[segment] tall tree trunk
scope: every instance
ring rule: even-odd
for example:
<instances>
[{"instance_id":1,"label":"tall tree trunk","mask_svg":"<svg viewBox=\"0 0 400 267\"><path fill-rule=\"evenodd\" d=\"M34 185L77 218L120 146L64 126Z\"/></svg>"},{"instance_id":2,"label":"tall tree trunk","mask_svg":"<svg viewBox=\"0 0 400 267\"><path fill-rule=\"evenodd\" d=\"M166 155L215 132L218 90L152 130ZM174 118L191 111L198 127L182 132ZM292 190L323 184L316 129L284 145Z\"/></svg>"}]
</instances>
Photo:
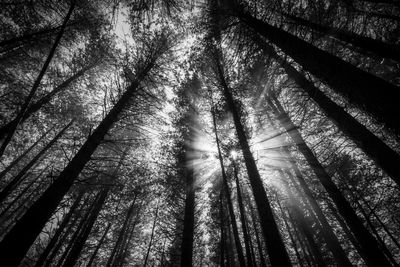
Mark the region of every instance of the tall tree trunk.
<instances>
[{"instance_id":1,"label":"tall tree trunk","mask_svg":"<svg viewBox=\"0 0 400 267\"><path fill-rule=\"evenodd\" d=\"M279 170L282 179L281 180L285 190L288 195L287 205L289 214L289 216L294 218L296 224L307 240L308 243L315 258L318 267L326 266L321 251L316 243L313 235L305 217L303 213L300 209L296 204L297 202L295 198L292 193L291 189L285 179L283 170Z\"/></svg>"},{"instance_id":2,"label":"tall tree trunk","mask_svg":"<svg viewBox=\"0 0 400 267\"><path fill-rule=\"evenodd\" d=\"M278 227L274 219L274 215L265 190L254 159L249 146L243 126L241 122L240 116L236 108L233 97L231 94L229 86L226 82L219 55L217 53L215 60L217 70L217 74L220 84L222 87L225 100L229 108L232 113L236 132L244 158L247 169L248 175L260 218L264 237L270 260L272 266L292 266L287 252L279 232Z\"/></svg>"},{"instance_id":3,"label":"tall tree trunk","mask_svg":"<svg viewBox=\"0 0 400 267\"><path fill-rule=\"evenodd\" d=\"M46 246L45 250L42 252L40 256L35 265L35 267L42 267L45 262L47 258L51 251L54 247L70 221L83 196L84 196L85 192L82 190L78 195L70 208L68 212L63 219L61 223L53 236Z\"/></svg>"},{"instance_id":4,"label":"tall tree trunk","mask_svg":"<svg viewBox=\"0 0 400 267\"><path fill-rule=\"evenodd\" d=\"M270 100L269 102L282 126L286 129L288 134L293 140L299 150L304 156L313 170L316 176L330 196L340 213L346 221L363 250L364 259L368 266L375 266L379 265L386 266L391 266L387 259L380 249L376 240L366 228L349 203L345 198L333 181L329 174L325 170L311 150L306 144L304 140L280 104L276 99L273 104Z\"/></svg>"},{"instance_id":5,"label":"tall tree trunk","mask_svg":"<svg viewBox=\"0 0 400 267\"><path fill-rule=\"evenodd\" d=\"M294 250L295 250L296 257L298 261L300 267L304 267L304 263L302 258L300 255L297 245L289 226L285 212L282 207L280 201L278 200L277 203L279 208L281 212L281 215L285 225L290 239ZM278 196L276 197L278 198Z\"/></svg>"},{"instance_id":6,"label":"tall tree trunk","mask_svg":"<svg viewBox=\"0 0 400 267\"><path fill-rule=\"evenodd\" d=\"M240 267L245 267L246 266L242 248L239 236L238 229L236 221L232 202L231 197L228 181L223 162L222 154L220 148L216 122L214 110L213 106L211 111L212 115L213 125L217 147L219 160L222 174L222 182L225 194L227 200L228 210L231 222L235 244L236 249Z\"/></svg>"},{"instance_id":7,"label":"tall tree trunk","mask_svg":"<svg viewBox=\"0 0 400 267\"><path fill-rule=\"evenodd\" d=\"M98 243L95 248L95 249L92 254L86 266L87 267L91 267L96 257L99 250L103 244L106 237L113 223L109 222L103 234L98 242Z\"/></svg>"},{"instance_id":8,"label":"tall tree trunk","mask_svg":"<svg viewBox=\"0 0 400 267\"><path fill-rule=\"evenodd\" d=\"M239 181L237 167L235 162L233 162L234 174L235 179L236 183L237 195L239 209L241 222L242 230L245 243L246 257L247 261L247 265L248 267L252 267L253 265L252 261L251 254L250 244L251 242L248 229L247 230L246 218L245 216L246 212L243 204L243 200Z\"/></svg>"},{"instance_id":9,"label":"tall tree trunk","mask_svg":"<svg viewBox=\"0 0 400 267\"><path fill-rule=\"evenodd\" d=\"M134 207L136 201L137 195L135 195L134 199L131 204L128 210L122 227L119 232L117 240L113 248L111 255L110 255L106 265L107 267L112 266L115 260L118 255L117 251L118 252L123 244L122 243L124 237L127 233L127 229L129 226L130 221L133 215Z\"/></svg>"},{"instance_id":10,"label":"tall tree trunk","mask_svg":"<svg viewBox=\"0 0 400 267\"><path fill-rule=\"evenodd\" d=\"M109 130L118 119L120 114L129 104L134 95L139 83L153 66L154 62L152 61L137 74L137 80L133 81L115 105L90 136L84 144L60 174L58 177L34 204L29 209L26 213L16 224L0 243L0 255L4 264L11 266L15 266L21 261L31 245L39 234L41 230L56 209L58 205L73 183L78 176Z\"/></svg>"},{"instance_id":11,"label":"tall tree trunk","mask_svg":"<svg viewBox=\"0 0 400 267\"><path fill-rule=\"evenodd\" d=\"M219 212L220 222L220 267L224 267L225 265L225 246L226 242L225 241L224 224L224 219L223 200L223 192L221 189L220 196L220 208Z\"/></svg>"},{"instance_id":12,"label":"tall tree trunk","mask_svg":"<svg viewBox=\"0 0 400 267\"><path fill-rule=\"evenodd\" d=\"M321 231L324 238L337 263L341 266L346 266L350 267L353 266L349 260L346 253L343 249L341 245L327 219L324 213L320 207L313 194L311 190L307 184L300 170L296 164L295 159L291 155L287 147L283 146L281 150L283 158L288 159L288 163L295 175L302 189L302 192L298 187L297 189L297 184L293 178L293 176L289 171L287 174L292 183L296 188L298 192L303 198L311 207L310 214L313 215L313 210L316 215L318 220L314 221L321 227ZM269 115L267 114L268 119L271 126L277 131L278 130ZM285 129L288 131L289 127ZM296 130L294 128L290 130Z\"/></svg>"},{"instance_id":13,"label":"tall tree trunk","mask_svg":"<svg viewBox=\"0 0 400 267\"><path fill-rule=\"evenodd\" d=\"M86 223L70 251L66 260L62 267L73 267L78 259L86 241L92 229L105 202L108 195L109 189L104 189L100 193L99 197L95 204L95 206L91 212L89 217Z\"/></svg>"},{"instance_id":14,"label":"tall tree trunk","mask_svg":"<svg viewBox=\"0 0 400 267\"><path fill-rule=\"evenodd\" d=\"M256 216L252 204L251 206L251 202L249 200L249 205L251 213L252 221L253 226L256 238L258 252L260 260L260 266L263 267L267 267L267 265L264 256L263 249L259 234L256 221Z\"/></svg>"},{"instance_id":15,"label":"tall tree trunk","mask_svg":"<svg viewBox=\"0 0 400 267\"><path fill-rule=\"evenodd\" d=\"M398 46L387 43L367 37L356 34L345 30L339 29L332 27L319 24L313 22L290 14L284 14L284 16L295 22L298 26L299 25L305 26L311 29L315 30L324 35L329 35L339 40L360 48L367 52L371 52L375 54L384 58L395 59L393 60L400 61L400 50Z\"/></svg>"},{"instance_id":16,"label":"tall tree trunk","mask_svg":"<svg viewBox=\"0 0 400 267\"><path fill-rule=\"evenodd\" d=\"M28 106L22 117L18 123L17 118L16 118L11 121L0 127L0 141L8 134L9 134L15 124L17 123L20 125L28 119L32 115L41 109L45 105L49 103L53 98L56 95L60 93L66 89L74 82L84 75L87 71L93 68L97 64L93 63L81 69L69 78L63 82L55 88L50 92L38 100L34 103Z\"/></svg>"},{"instance_id":17,"label":"tall tree trunk","mask_svg":"<svg viewBox=\"0 0 400 267\"><path fill-rule=\"evenodd\" d=\"M44 148L19 172L4 188L0 193L0 204L3 202L12 191L22 180L27 171L44 155L46 151L52 147L64 133L72 124L75 121L73 120L65 126Z\"/></svg>"},{"instance_id":18,"label":"tall tree trunk","mask_svg":"<svg viewBox=\"0 0 400 267\"><path fill-rule=\"evenodd\" d=\"M60 30L50 51L42 68L31 89L29 93L15 119L15 122L10 129L0 148L0 157L2 156L5 150L12 138L29 105L37 90L38 89L43 77L46 72L49 65L53 57L63 35L67 24L74 9L77 0L72 0L69 10L61 26Z\"/></svg>"},{"instance_id":19,"label":"tall tree trunk","mask_svg":"<svg viewBox=\"0 0 400 267\"><path fill-rule=\"evenodd\" d=\"M183 228L181 248L181 261L180 263L181 267L191 267L193 264L192 260L193 256L193 251L194 229L194 225L195 201L195 190L194 175L193 166L190 166L189 159L187 159L185 165L186 191L185 204L184 215ZM186 151L191 151L188 147ZM193 130L189 130L190 132Z\"/></svg>"},{"instance_id":20,"label":"tall tree trunk","mask_svg":"<svg viewBox=\"0 0 400 267\"><path fill-rule=\"evenodd\" d=\"M305 69L321 79L333 89L347 99L349 102L366 111L398 134L400 134L400 121L395 114L399 114L399 108L396 95L399 90L397 87L380 78L361 70L347 62L318 48L283 30L268 24L261 20L257 19L250 14L238 12L237 14L238 18L255 31L279 47L285 53L291 57Z\"/></svg>"},{"instance_id":21,"label":"tall tree trunk","mask_svg":"<svg viewBox=\"0 0 400 267\"><path fill-rule=\"evenodd\" d=\"M148 247L145 258L144 262L143 267L146 267L147 265L148 260L152 246L152 244L154 236L155 229L158 217L159 203L158 201L157 205L154 218L153 223L151 234Z\"/></svg>"},{"instance_id":22,"label":"tall tree trunk","mask_svg":"<svg viewBox=\"0 0 400 267\"><path fill-rule=\"evenodd\" d=\"M400 186L400 168L398 167L400 164L400 155L388 146L349 114L341 107L331 100L311 82L286 61L283 58L279 57L273 48L267 44L260 42L265 53L275 58L293 81L306 92L309 97L315 101L329 119L346 135L373 160Z\"/></svg>"}]
</instances>

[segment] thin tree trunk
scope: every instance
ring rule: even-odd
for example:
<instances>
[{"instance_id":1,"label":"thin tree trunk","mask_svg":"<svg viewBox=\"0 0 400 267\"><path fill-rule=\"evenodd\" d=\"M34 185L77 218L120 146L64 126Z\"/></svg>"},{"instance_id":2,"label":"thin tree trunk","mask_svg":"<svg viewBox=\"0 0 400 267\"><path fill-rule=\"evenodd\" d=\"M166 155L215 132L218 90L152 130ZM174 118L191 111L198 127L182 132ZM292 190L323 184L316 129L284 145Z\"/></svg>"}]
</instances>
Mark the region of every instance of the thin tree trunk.
<instances>
[{"instance_id":1,"label":"thin tree trunk","mask_svg":"<svg viewBox=\"0 0 400 267\"><path fill-rule=\"evenodd\" d=\"M330 99L284 59L278 56L274 49L265 43L261 45L265 53L274 57L294 82L307 93L309 97L315 101L329 119L346 135L373 160L400 186L400 168L398 167L400 164L400 155L392 149L344 110Z\"/></svg>"},{"instance_id":2,"label":"thin tree trunk","mask_svg":"<svg viewBox=\"0 0 400 267\"><path fill-rule=\"evenodd\" d=\"M72 124L75 120L71 120L49 143L24 167L3 189L0 193L0 205L7 197L23 179L24 176L28 170L30 170L33 165L44 155L46 151L52 147L64 133Z\"/></svg>"},{"instance_id":3,"label":"thin tree trunk","mask_svg":"<svg viewBox=\"0 0 400 267\"><path fill-rule=\"evenodd\" d=\"M284 177L284 172L281 170L279 170L280 175L283 176L281 180L285 190L288 195L288 204L287 204L289 216L294 218L296 224L305 237L315 258L317 266L321 267L326 266L321 252L308 225L307 221L302 212L299 208L295 203L297 202L295 198L292 193L290 188Z\"/></svg>"},{"instance_id":4,"label":"thin tree trunk","mask_svg":"<svg viewBox=\"0 0 400 267\"><path fill-rule=\"evenodd\" d=\"M42 252L38 260L35 265L35 267L42 267L45 262L47 258L51 251L54 247L70 221L83 196L84 196L85 192L82 190L78 195L70 208L68 212L63 219L62 222L57 229L55 233L51 239L46 246L45 250Z\"/></svg>"},{"instance_id":5,"label":"thin tree trunk","mask_svg":"<svg viewBox=\"0 0 400 267\"><path fill-rule=\"evenodd\" d=\"M251 213L253 227L255 232L256 239L258 251L260 259L260 266L263 267L267 267L266 262L264 256L262 245L257 227L256 220L256 216L252 204L251 206L251 202L249 200L249 205Z\"/></svg>"},{"instance_id":6,"label":"thin tree trunk","mask_svg":"<svg viewBox=\"0 0 400 267\"><path fill-rule=\"evenodd\" d=\"M60 258L58 259L56 267L62 267L66 259L69 255L71 251L72 248L80 236L81 232L84 231L86 224L97 204L99 199L100 195L101 194L97 193L92 203L88 206L86 211L85 211L84 215L80 220L78 225L70 239L64 251ZM51 262L50 260L46 263L46 267L50 266ZM59 244L61 248L62 243L59 243ZM68 235L68 233L65 234ZM54 252L57 253L57 251ZM56 255L55 253L54 256Z\"/></svg>"},{"instance_id":7,"label":"thin tree trunk","mask_svg":"<svg viewBox=\"0 0 400 267\"><path fill-rule=\"evenodd\" d=\"M304 156L313 170L316 176L324 187L335 204L340 213L346 221L363 250L364 259L369 266L374 266L378 265L387 266L391 266L387 259L380 249L376 240L366 228L349 203L345 198L333 181L329 174L325 170L311 150L306 144L302 137L288 116L275 98L274 104L278 107L270 106L274 109L278 119L283 127L288 130L287 133L293 140L299 150Z\"/></svg>"},{"instance_id":8,"label":"thin tree trunk","mask_svg":"<svg viewBox=\"0 0 400 267\"><path fill-rule=\"evenodd\" d=\"M228 181L223 162L222 154L220 148L216 122L213 106L211 111L212 115L213 125L214 130L218 153L219 160L222 174L222 181L225 194L227 200L228 210L230 217L236 249L240 267L245 267L246 266L242 248L239 236L238 229L236 221L232 202L231 197Z\"/></svg>"},{"instance_id":9,"label":"thin tree trunk","mask_svg":"<svg viewBox=\"0 0 400 267\"><path fill-rule=\"evenodd\" d=\"M15 132L27 109L37 90L38 89L43 77L46 72L49 65L53 57L63 35L67 24L74 9L77 0L72 0L69 10L61 26L60 30L50 51L42 68L31 89L29 93L15 119L15 122L10 129L0 148L0 157L2 156L6 148L10 142Z\"/></svg>"},{"instance_id":10,"label":"thin tree trunk","mask_svg":"<svg viewBox=\"0 0 400 267\"><path fill-rule=\"evenodd\" d=\"M240 215L242 230L245 243L246 257L247 261L247 265L248 267L252 267L253 265L251 255L250 243L251 243L249 234L246 223L245 213L246 213L244 208L242 195L238 176L238 172L237 168L236 163L233 163L235 181L236 181L237 196Z\"/></svg>"},{"instance_id":11,"label":"thin tree trunk","mask_svg":"<svg viewBox=\"0 0 400 267\"><path fill-rule=\"evenodd\" d=\"M237 17L255 31L279 47L285 53L291 57L305 69L321 79L333 89L347 99L349 102L366 111L398 134L400 134L400 121L395 114L399 114L399 106L397 100L398 87L389 83L384 80L366 72L361 70L347 62L320 49L283 30L270 25L250 15L238 12Z\"/></svg>"},{"instance_id":12,"label":"thin tree trunk","mask_svg":"<svg viewBox=\"0 0 400 267\"><path fill-rule=\"evenodd\" d=\"M96 202L95 206L91 212L89 217L77 240L74 243L73 247L72 247L64 264L63 263L63 267L73 267L77 261L83 248L86 241L92 229L105 202L108 195L109 189L104 189L99 193L101 194Z\"/></svg>"},{"instance_id":13,"label":"thin tree trunk","mask_svg":"<svg viewBox=\"0 0 400 267\"><path fill-rule=\"evenodd\" d=\"M116 242L112 251L111 255L110 255L106 265L107 267L112 266L118 254L117 251L119 251L120 246L121 247L124 236L126 234L127 228L132 217L134 209L134 206L136 201L137 195L135 195L134 199L131 204L127 212L122 228L121 228Z\"/></svg>"},{"instance_id":14,"label":"thin tree trunk","mask_svg":"<svg viewBox=\"0 0 400 267\"><path fill-rule=\"evenodd\" d=\"M193 251L194 229L195 198L194 175L192 167L187 161L186 164L185 176L186 180L186 193L184 215L183 230L181 248L181 264L180 262L181 267L190 267L194 264L192 263Z\"/></svg>"},{"instance_id":15,"label":"thin tree trunk","mask_svg":"<svg viewBox=\"0 0 400 267\"><path fill-rule=\"evenodd\" d=\"M41 230L56 209L58 205L73 183L85 166L109 130L118 119L119 115L128 105L141 81L153 66L154 61L150 61L137 75L137 80L133 81L119 100L90 136L74 157L63 170L58 177L34 204L30 208L26 213L16 224L0 243L0 256L4 264L11 266L15 266L21 261L31 245L39 234Z\"/></svg>"},{"instance_id":16,"label":"thin tree trunk","mask_svg":"<svg viewBox=\"0 0 400 267\"><path fill-rule=\"evenodd\" d=\"M224 220L223 203L223 192L221 189L220 196L220 213L219 211L220 219L220 267L224 267L225 265L225 246L226 242L225 241L224 224Z\"/></svg>"},{"instance_id":17,"label":"thin tree trunk","mask_svg":"<svg viewBox=\"0 0 400 267\"><path fill-rule=\"evenodd\" d=\"M217 73L220 84L222 87L226 102L229 108L232 113L236 132L246 164L248 175L260 218L267 249L268 251L270 261L272 266L292 266L287 252L279 232L278 227L274 219L274 215L265 190L254 159L249 146L243 126L241 122L240 116L236 109L233 97L227 84L225 78L219 55L217 55L216 62Z\"/></svg>"},{"instance_id":18,"label":"thin tree trunk","mask_svg":"<svg viewBox=\"0 0 400 267\"><path fill-rule=\"evenodd\" d=\"M279 208L281 212L281 215L285 225L290 239L293 247L295 251L296 256L300 267L304 267L303 259L301 257L295 240L290 229L285 213L283 209L279 200L277 202Z\"/></svg>"},{"instance_id":19,"label":"thin tree trunk","mask_svg":"<svg viewBox=\"0 0 400 267\"><path fill-rule=\"evenodd\" d=\"M105 239L107 235L109 230L110 230L112 224L113 223L109 222L105 230L98 243L89 260L86 266L87 267L91 267L96 257L99 250L103 244Z\"/></svg>"},{"instance_id":20,"label":"thin tree trunk","mask_svg":"<svg viewBox=\"0 0 400 267\"><path fill-rule=\"evenodd\" d=\"M155 229L158 217L159 202L158 201L155 213L155 217L154 217L152 229L149 243L145 258L144 262L143 267L146 267L147 265L147 264L151 249L154 236Z\"/></svg>"}]
</instances>

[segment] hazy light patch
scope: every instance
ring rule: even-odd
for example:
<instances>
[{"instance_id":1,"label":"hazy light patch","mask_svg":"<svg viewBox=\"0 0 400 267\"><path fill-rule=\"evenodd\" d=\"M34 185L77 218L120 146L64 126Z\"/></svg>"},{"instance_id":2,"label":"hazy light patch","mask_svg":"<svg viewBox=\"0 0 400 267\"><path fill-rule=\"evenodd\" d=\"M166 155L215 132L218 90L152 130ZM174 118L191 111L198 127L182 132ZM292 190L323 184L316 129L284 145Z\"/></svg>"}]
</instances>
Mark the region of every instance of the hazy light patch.
<instances>
[{"instance_id":1,"label":"hazy light patch","mask_svg":"<svg viewBox=\"0 0 400 267\"><path fill-rule=\"evenodd\" d=\"M124 52L126 52L126 45L124 44L133 44L134 42L133 38L132 37L131 28L128 19L128 8L122 3L120 3L121 6L117 9L118 11L116 14L114 26L114 31L116 35L116 46Z\"/></svg>"}]
</instances>

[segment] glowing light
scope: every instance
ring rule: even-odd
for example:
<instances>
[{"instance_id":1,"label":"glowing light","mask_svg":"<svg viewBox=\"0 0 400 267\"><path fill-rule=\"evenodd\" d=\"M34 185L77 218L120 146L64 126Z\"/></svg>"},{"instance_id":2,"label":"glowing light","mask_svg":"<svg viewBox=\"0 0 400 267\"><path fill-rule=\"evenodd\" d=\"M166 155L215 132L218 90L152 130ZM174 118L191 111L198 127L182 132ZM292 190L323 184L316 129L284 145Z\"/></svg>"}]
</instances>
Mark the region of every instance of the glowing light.
<instances>
[{"instance_id":1,"label":"glowing light","mask_svg":"<svg viewBox=\"0 0 400 267\"><path fill-rule=\"evenodd\" d=\"M231 150L230 153L230 157L234 160L236 160L238 156L238 154L235 150Z\"/></svg>"}]
</instances>

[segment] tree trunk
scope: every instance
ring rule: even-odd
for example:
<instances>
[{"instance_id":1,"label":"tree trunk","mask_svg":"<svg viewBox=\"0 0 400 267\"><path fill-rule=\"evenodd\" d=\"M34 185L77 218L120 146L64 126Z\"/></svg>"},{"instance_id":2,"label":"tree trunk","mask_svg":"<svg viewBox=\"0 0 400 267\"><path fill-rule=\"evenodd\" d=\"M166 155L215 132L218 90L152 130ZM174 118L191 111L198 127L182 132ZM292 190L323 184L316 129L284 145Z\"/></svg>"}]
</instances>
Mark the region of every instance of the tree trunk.
<instances>
[{"instance_id":1,"label":"tree trunk","mask_svg":"<svg viewBox=\"0 0 400 267\"><path fill-rule=\"evenodd\" d=\"M4 188L0 193L0 204L1 204L18 184L22 181L24 176L29 169L40 159L45 152L53 146L64 133L72 124L75 121L73 120L65 126L44 148L19 172Z\"/></svg>"},{"instance_id":2,"label":"tree trunk","mask_svg":"<svg viewBox=\"0 0 400 267\"><path fill-rule=\"evenodd\" d=\"M309 97L314 100L323 111L328 118L332 120L335 125L372 159L400 186L400 168L398 167L400 164L400 155L398 154L372 133L343 109L331 100L292 66L278 55L272 47L264 43L262 47L265 53L275 58L293 81L308 94Z\"/></svg>"},{"instance_id":3,"label":"tree trunk","mask_svg":"<svg viewBox=\"0 0 400 267\"><path fill-rule=\"evenodd\" d=\"M400 120L398 120L399 108L397 101L397 93L400 89L380 78L361 70L347 62L320 49L283 30L270 25L248 14L238 13L237 17L255 31L279 47L285 53L291 57L305 69L313 74L322 80L338 93L345 97L349 102L366 111L398 134L400 134Z\"/></svg>"},{"instance_id":4,"label":"tree trunk","mask_svg":"<svg viewBox=\"0 0 400 267\"><path fill-rule=\"evenodd\" d=\"M159 202L158 201L155 213L155 217L154 217L152 229L149 243L145 258L144 262L143 267L146 267L147 265L147 264L151 249L154 236L155 229L158 217Z\"/></svg>"},{"instance_id":5,"label":"tree trunk","mask_svg":"<svg viewBox=\"0 0 400 267\"><path fill-rule=\"evenodd\" d=\"M45 262L52 249L53 249L59 239L61 235L64 231L67 225L70 221L83 196L85 192L82 190L79 194L70 208L68 212L63 219L62 222L57 229L55 233L51 239L46 246L45 250L42 252L38 260L35 265L35 267L42 267Z\"/></svg>"},{"instance_id":6,"label":"tree trunk","mask_svg":"<svg viewBox=\"0 0 400 267\"><path fill-rule=\"evenodd\" d=\"M243 200L240 186L237 167L235 161L233 164L235 180L236 182L237 196L241 222L242 230L245 243L246 256L247 262L247 267L252 267L253 265L252 261L250 244L251 242L248 229L247 230L246 219L245 214L246 214L243 203Z\"/></svg>"},{"instance_id":7,"label":"tree trunk","mask_svg":"<svg viewBox=\"0 0 400 267\"><path fill-rule=\"evenodd\" d=\"M65 18L58 34L46 60L28 95L23 104L14 121L15 122L10 129L0 148L0 157L2 156L5 150L12 138L29 105L37 90L38 89L43 77L46 72L49 65L53 57L63 35L67 24L74 9L77 0L72 0L69 10Z\"/></svg>"},{"instance_id":8,"label":"tree trunk","mask_svg":"<svg viewBox=\"0 0 400 267\"><path fill-rule=\"evenodd\" d=\"M195 211L195 182L193 166L189 162L191 159L186 155L185 171L186 185L186 191L185 204L184 215L183 228L181 248L181 261L180 263L181 267L191 267L193 264L192 260L193 256L194 227ZM193 136L192 129L189 129L189 140L184 140L189 143ZM186 153L191 153L191 148L186 145Z\"/></svg>"},{"instance_id":9,"label":"tree trunk","mask_svg":"<svg viewBox=\"0 0 400 267\"><path fill-rule=\"evenodd\" d=\"M259 235L256 222L256 216L253 207L249 201L250 210L251 212L252 222L255 233L257 245L259 255L260 259L260 266L263 267L267 267L264 256L262 245Z\"/></svg>"},{"instance_id":10,"label":"tree trunk","mask_svg":"<svg viewBox=\"0 0 400 267\"><path fill-rule=\"evenodd\" d=\"M73 247L72 247L64 264L63 263L63 267L73 267L78 259L85 243L90 233L105 202L108 195L109 189L103 189L100 193L98 200L96 201L95 206L91 212L89 217L77 240L74 243Z\"/></svg>"},{"instance_id":11,"label":"tree trunk","mask_svg":"<svg viewBox=\"0 0 400 267\"><path fill-rule=\"evenodd\" d=\"M279 199L277 202L279 208L281 212L281 215L285 225L290 239L293 247L295 251L296 257L298 261L300 267L304 267L304 263L302 258L301 257L297 246L296 241L293 236L288 223L287 220L287 218L283 209L281 205ZM278 199L278 196L277 197Z\"/></svg>"},{"instance_id":12,"label":"tree trunk","mask_svg":"<svg viewBox=\"0 0 400 267\"><path fill-rule=\"evenodd\" d=\"M223 159L222 154L220 148L216 122L215 115L213 107L212 108L212 112L211 110L215 136L217 147L219 160L222 174L222 181L225 194L227 200L228 210L230 217L236 249L240 267L245 267L246 266L242 248L239 236L238 229L236 221L232 202L231 197L228 181L223 162Z\"/></svg>"},{"instance_id":13,"label":"tree trunk","mask_svg":"<svg viewBox=\"0 0 400 267\"><path fill-rule=\"evenodd\" d=\"M395 60L400 62L400 50L398 46L387 43L367 37L363 36L344 30L315 23L299 17L289 14L285 14L283 15L296 23L296 25L300 25L305 26L311 29L315 30L324 35L329 35L339 40L360 48L367 52L371 52L381 57Z\"/></svg>"},{"instance_id":14,"label":"tree trunk","mask_svg":"<svg viewBox=\"0 0 400 267\"><path fill-rule=\"evenodd\" d=\"M232 113L236 132L246 164L248 175L260 218L264 236L270 260L272 266L292 266L287 252L279 232L279 230L274 218L273 212L266 193L254 159L249 146L244 129L242 124L229 88L226 82L222 66L219 57L216 60L217 73L220 84L222 87L226 102L229 108Z\"/></svg>"},{"instance_id":15,"label":"tree trunk","mask_svg":"<svg viewBox=\"0 0 400 267\"><path fill-rule=\"evenodd\" d=\"M133 215L134 207L136 201L137 195L135 195L135 197L130 206L128 210L122 227L120 230L118 237L111 254L106 265L107 267L112 266L113 266L114 262L118 255L117 251L118 252L123 244L122 243L124 237L127 233L127 229L129 226L129 224Z\"/></svg>"},{"instance_id":16,"label":"tree trunk","mask_svg":"<svg viewBox=\"0 0 400 267\"><path fill-rule=\"evenodd\" d=\"M91 267L96 257L99 250L103 244L105 239L107 235L109 230L110 230L112 224L109 222L105 230L98 243L89 260L86 266L87 267Z\"/></svg>"},{"instance_id":17,"label":"tree trunk","mask_svg":"<svg viewBox=\"0 0 400 267\"><path fill-rule=\"evenodd\" d=\"M276 111L274 111L278 119L283 127L288 130L291 129L287 133L293 140L299 150L304 156L313 170L316 176L336 205L337 209L346 221L363 250L364 259L368 266L375 266L379 265L386 266L391 266L385 256L380 249L376 240L365 227L353 209L332 180L330 176L319 162L311 150L306 144L302 137L288 116L275 98L274 104L278 107L270 106Z\"/></svg>"}]
</instances>

